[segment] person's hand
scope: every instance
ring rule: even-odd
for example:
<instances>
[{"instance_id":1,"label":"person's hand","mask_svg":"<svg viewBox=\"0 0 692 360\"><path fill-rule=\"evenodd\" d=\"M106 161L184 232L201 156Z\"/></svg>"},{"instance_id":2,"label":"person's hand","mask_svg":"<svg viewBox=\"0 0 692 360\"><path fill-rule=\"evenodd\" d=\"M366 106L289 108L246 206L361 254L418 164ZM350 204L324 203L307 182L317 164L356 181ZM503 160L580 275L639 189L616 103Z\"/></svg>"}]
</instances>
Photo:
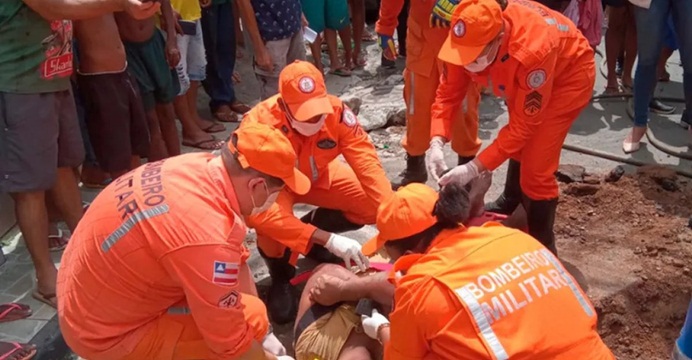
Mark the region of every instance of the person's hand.
<instances>
[{"instance_id":1,"label":"person's hand","mask_svg":"<svg viewBox=\"0 0 692 360\"><path fill-rule=\"evenodd\" d=\"M210 6L212 2L211 0L199 0L199 3L202 8L205 8Z\"/></svg>"},{"instance_id":2,"label":"person's hand","mask_svg":"<svg viewBox=\"0 0 692 360\"><path fill-rule=\"evenodd\" d=\"M426 163L428 172L430 173L435 181L439 181L441 174L448 169L444 159L444 154L443 150L445 141L441 136L436 136L431 140L429 149L426 155Z\"/></svg>"},{"instance_id":3,"label":"person's hand","mask_svg":"<svg viewBox=\"0 0 692 360\"><path fill-rule=\"evenodd\" d=\"M286 355L286 350L282 343L278 339L274 334L275 333L271 333L266 336L262 342L263 349L271 353L276 356Z\"/></svg>"},{"instance_id":4,"label":"person's hand","mask_svg":"<svg viewBox=\"0 0 692 360\"><path fill-rule=\"evenodd\" d=\"M362 252L362 246L358 241L336 234L331 234L329 241L325 244L325 248L333 254L343 259L347 268L351 268L351 261L354 261L361 271L366 271L369 266L369 260Z\"/></svg>"},{"instance_id":5,"label":"person's hand","mask_svg":"<svg viewBox=\"0 0 692 360\"><path fill-rule=\"evenodd\" d=\"M178 64L181 58L181 55L179 51L175 37L169 37L166 42L166 56L168 64L171 68L175 68Z\"/></svg>"},{"instance_id":6,"label":"person's hand","mask_svg":"<svg viewBox=\"0 0 692 360\"><path fill-rule=\"evenodd\" d=\"M264 45L261 45L256 47L254 59L255 65L262 70L270 72L273 71L273 62L270 55L268 51Z\"/></svg>"},{"instance_id":7,"label":"person's hand","mask_svg":"<svg viewBox=\"0 0 692 360\"><path fill-rule=\"evenodd\" d=\"M137 20L143 20L148 19L155 15L159 11L161 4L157 1L143 2L139 0L125 0L125 11L132 17Z\"/></svg>"},{"instance_id":8,"label":"person's hand","mask_svg":"<svg viewBox=\"0 0 692 360\"><path fill-rule=\"evenodd\" d=\"M322 274L317 278L314 285L310 291L310 298L317 303L326 306L331 306L343 300L343 292L345 280L335 276L326 274Z\"/></svg>"},{"instance_id":9,"label":"person's hand","mask_svg":"<svg viewBox=\"0 0 692 360\"><path fill-rule=\"evenodd\" d=\"M443 175L438 182L439 186L442 187L452 182L457 183L463 186L467 184L472 180L479 175L479 170L477 166L474 161L461 165L457 166L450 171Z\"/></svg>"},{"instance_id":10,"label":"person's hand","mask_svg":"<svg viewBox=\"0 0 692 360\"><path fill-rule=\"evenodd\" d=\"M309 23L307 19L303 13L301 13L301 19L302 27L304 28L309 26Z\"/></svg>"},{"instance_id":11,"label":"person's hand","mask_svg":"<svg viewBox=\"0 0 692 360\"><path fill-rule=\"evenodd\" d=\"M459 4L459 0L438 0L433 8L430 18L430 28L450 28L451 17L455 7Z\"/></svg>"},{"instance_id":12,"label":"person's hand","mask_svg":"<svg viewBox=\"0 0 692 360\"><path fill-rule=\"evenodd\" d=\"M387 59L392 61L396 60L397 54L397 50L393 39L391 35L389 35L378 33L378 44L383 52L383 56Z\"/></svg>"},{"instance_id":13,"label":"person's hand","mask_svg":"<svg viewBox=\"0 0 692 360\"><path fill-rule=\"evenodd\" d=\"M370 317L365 315L361 315L361 320L364 332L372 339L378 340L378 332L381 326L390 324L389 320L384 316L380 314L376 309L373 309Z\"/></svg>"}]
</instances>

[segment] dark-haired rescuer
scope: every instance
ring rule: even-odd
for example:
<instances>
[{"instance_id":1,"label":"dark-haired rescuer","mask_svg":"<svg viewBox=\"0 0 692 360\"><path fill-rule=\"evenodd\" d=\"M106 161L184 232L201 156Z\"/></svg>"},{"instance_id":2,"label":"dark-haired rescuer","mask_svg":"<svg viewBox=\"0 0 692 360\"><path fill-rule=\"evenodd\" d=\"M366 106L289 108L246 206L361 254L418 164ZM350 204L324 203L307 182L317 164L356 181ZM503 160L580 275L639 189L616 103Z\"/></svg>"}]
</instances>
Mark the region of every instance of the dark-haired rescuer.
<instances>
[{"instance_id":1,"label":"dark-haired rescuer","mask_svg":"<svg viewBox=\"0 0 692 360\"><path fill-rule=\"evenodd\" d=\"M391 321L377 312L362 318L363 332L385 344L385 360L431 359L453 360L506 359L575 359L608 360L615 359L596 331L597 315L589 300L560 262L547 248L526 233L491 222L479 227L467 227L460 225L468 220L469 204L467 192L460 184L449 184L438 193L424 184L411 184L401 188L378 208L377 219L378 235L363 246L364 254L369 255L383 248L395 262L387 280L395 287ZM348 284L349 290L366 294L377 286L372 277L352 279Z\"/></svg>"}]
</instances>

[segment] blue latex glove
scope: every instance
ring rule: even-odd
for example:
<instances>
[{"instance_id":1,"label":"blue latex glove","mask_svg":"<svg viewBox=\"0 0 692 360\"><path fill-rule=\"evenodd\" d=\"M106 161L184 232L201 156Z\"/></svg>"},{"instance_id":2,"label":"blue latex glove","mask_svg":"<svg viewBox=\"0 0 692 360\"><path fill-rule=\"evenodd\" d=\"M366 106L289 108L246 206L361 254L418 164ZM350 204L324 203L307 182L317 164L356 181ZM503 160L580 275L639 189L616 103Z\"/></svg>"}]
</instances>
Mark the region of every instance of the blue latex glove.
<instances>
[{"instance_id":1,"label":"blue latex glove","mask_svg":"<svg viewBox=\"0 0 692 360\"><path fill-rule=\"evenodd\" d=\"M452 14L455 8L459 4L459 0L438 0L433 8L432 13L430 17L430 28L449 28L451 20Z\"/></svg>"},{"instance_id":2,"label":"blue latex glove","mask_svg":"<svg viewBox=\"0 0 692 360\"><path fill-rule=\"evenodd\" d=\"M397 54L397 50L392 36L378 33L378 44L381 48L383 52L385 58L392 61L396 60Z\"/></svg>"}]
</instances>

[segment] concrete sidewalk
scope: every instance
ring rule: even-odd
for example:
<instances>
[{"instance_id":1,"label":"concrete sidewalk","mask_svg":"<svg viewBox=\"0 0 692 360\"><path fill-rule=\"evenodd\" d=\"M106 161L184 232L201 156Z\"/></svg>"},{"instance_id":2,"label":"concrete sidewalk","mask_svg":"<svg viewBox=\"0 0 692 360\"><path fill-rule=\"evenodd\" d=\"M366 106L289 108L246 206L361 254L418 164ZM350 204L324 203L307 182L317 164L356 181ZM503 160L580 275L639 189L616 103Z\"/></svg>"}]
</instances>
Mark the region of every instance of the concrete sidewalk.
<instances>
[{"instance_id":1,"label":"concrete sidewalk","mask_svg":"<svg viewBox=\"0 0 692 360\"><path fill-rule=\"evenodd\" d=\"M27 319L6 323L0 323L0 341L30 342L39 345L38 359L63 359L68 349L60 337L54 309L33 299L31 295L34 284L33 266L19 231L16 227L0 239L8 261L0 269L0 303L19 302L32 306L33 315ZM573 144L625 156L619 148L631 125L624 102L614 100L596 102L589 106L574 125L566 142ZM371 133L380 152L381 159L389 177L394 178L404 167L404 152L399 143L403 129L392 128L376 130ZM375 84L384 80L376 72L376 66L379 62L379 53L374 44L370 44L367 48L369 65L350 79L327 76L328 86L331 92L339 94L356 84L363 85ZM677 149L688 154L692 153L687 144L689 140L685 131L677 124L683 104L674 104L678 106L677 115L665 117L653 117L652 128L660 139ZM495 137L499 129L507 123L507 115L500 100L487 97L483 100L481 111L482 116L480 135L486 147ZM666 164L679 169L692 170L692 162L667 155L651 146L646 146L630 157L652 163ZM595 173L608 171L618 163L569 151L563 151L562 163L580 164ZM682 97L682 69L679 65L679 58L677 52L669 61L668 70L671 74L671 82L659 87L659 95L671 97ZM249 65L250 55L246 54L245 58L239 62L239 69L244 81L238 86L240 99L257 99L255 80ZM267 278L267 270L254 249L250 262L257 281ZM487 197L488 201L499 194L504 184L505 166L495 172L493 185ZM362 229L349 235L364 242L376 232L371 225ZM599 74L593 94L600 94L605 88L605 79ZM92 200L97 192L90 190L83 190L84 201ZM447 159L450 165L456 161L456 157L448 148ZM255 239L252 231L247 240L250 248L254 248ZM199 109L207 109L206 97L199 100ZM221 139L227 137L233 126L229 126L226 133L215 135ZM53 253L53 259L59 267L60 253ZM402 95L394 94L400 101L400 107L404 107ZM300 207L299 212L307 211L310 207ZM184 148L186 153L194 149ZM602 58L596 57L599 64Z\"/></svg>"}]
</instances>

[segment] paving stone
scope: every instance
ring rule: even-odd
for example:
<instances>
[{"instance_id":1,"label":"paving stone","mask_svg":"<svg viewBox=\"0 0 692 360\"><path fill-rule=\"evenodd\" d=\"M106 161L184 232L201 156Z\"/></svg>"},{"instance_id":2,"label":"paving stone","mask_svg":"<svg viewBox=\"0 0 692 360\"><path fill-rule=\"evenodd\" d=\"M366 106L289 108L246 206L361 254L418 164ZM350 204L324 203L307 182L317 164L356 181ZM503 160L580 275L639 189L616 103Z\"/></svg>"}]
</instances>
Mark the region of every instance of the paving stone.
<instances>
[{"instance_id":1,"label":"paving stone","mask_svg":"<svg viewBox=\"0 0 692 360\"><path fill-rule=\"evenodd\" d=\"M34 285L33 280L34 276L34 272L30 270L30 271L22 276L18 277L18 280L14 281L16 282L2 292L9 295L22 296L28 293L30 293Z\"/></svg>"},{"instance_id":2,"label":"paving stone","mask_svg":"<svg viewBox=\"0 0 692 360\"><path fill-rule=\"evenodd\" d=\"M33 337L48 321L42 320L22 319L24 320L11 321L13 322L0 323L0 338L14 341L25 342L29 342Z\"/></svg>"}]
</instances>

